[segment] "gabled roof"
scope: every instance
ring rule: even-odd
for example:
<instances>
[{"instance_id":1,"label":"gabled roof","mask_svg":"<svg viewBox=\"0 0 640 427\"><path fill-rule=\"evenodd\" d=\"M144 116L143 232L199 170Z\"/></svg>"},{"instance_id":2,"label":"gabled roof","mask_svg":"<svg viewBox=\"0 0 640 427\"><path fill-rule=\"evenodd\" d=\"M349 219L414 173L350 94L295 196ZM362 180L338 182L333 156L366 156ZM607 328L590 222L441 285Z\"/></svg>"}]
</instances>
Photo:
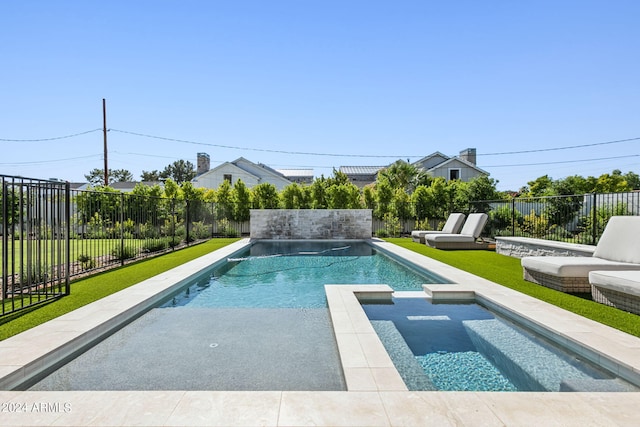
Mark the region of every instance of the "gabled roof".
<instances>
[{"instance_id":1,"label":"gabled roof","mask_svg":"<svg viewBox=\"0 0 640 427\"><path fill-rule=\"evenodd\" d=\"M414 164L422 163L434 157L439 157L443 159L443 161L450 159L450 156L448 156L438 151L435 152L420 159L412 163L412 164L416 165Z\"/></svg>"},{"instance_id":2,"label":"gabled roof","mask_svg":"<svg viewBox=\"0 0 640 427\"><path fill-rule=\"evenodd\" d=\"M235 161L233 162L224 162L204 173L194 178L194 181L196 181L207 175L214 175L220 170L229 168L236 169L244 171L244 169L240 168L234 163Z\"/></svg>"},{"instance_id":3,"label":"gabled roof","mask_svg":"<svg viewBox=\"0 0 640 427\"><path fill-rule=\"evenodd\" d=\"M458 162L463 164L468 167L474 169L480 173L484 174L488 176L490 174L472 163L465 160L461 158L456 156L457 157L452 157L445 161L427 170L427 172L442 168L447 167L452 163Z\"/></svg>"},{"instance_id":4,"label":"gabled roof","mask_svg":"<svg viewBox=\"0 0 640 427\"><path fill-rule=\"evenodd\" d=\"M230 162L225 162L194 178L194 182L201 180L208 175L215 175L221 170L230 171L237 170L250 175L256 178L256 180L264 180L266 176L284 183L285 182L289 181L283 174L265 165L254 163L243 157L240 157Z\"/></svg>"}]
</instances>

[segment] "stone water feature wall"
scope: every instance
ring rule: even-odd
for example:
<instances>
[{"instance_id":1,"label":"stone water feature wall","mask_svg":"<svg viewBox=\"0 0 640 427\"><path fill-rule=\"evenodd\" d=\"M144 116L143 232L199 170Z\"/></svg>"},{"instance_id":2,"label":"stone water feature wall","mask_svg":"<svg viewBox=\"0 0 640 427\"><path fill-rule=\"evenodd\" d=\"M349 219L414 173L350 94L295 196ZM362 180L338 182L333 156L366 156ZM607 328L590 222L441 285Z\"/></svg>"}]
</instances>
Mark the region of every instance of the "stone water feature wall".
<instances>
[{"instance_id":1,"label":"stone water feature wall","mask_svg":"<svg viewBox=\"0 0 640 427\"><path fill-rule=\"evenodd\" d=\"M370 239L372 235L372 211L368 209L262 209L258 210L251 210L250 235L251 239Z\"/></svg>"}]
</instances>

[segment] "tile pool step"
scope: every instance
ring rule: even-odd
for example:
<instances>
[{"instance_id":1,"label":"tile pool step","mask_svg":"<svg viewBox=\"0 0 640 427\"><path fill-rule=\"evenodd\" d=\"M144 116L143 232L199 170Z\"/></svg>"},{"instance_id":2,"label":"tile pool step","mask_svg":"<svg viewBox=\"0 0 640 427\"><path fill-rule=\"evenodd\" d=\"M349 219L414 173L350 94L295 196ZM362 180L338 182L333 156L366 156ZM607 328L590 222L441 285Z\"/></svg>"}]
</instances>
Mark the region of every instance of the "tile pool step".
<instances>
[{"instance_id":1,"label":"tile pool step","mask_svg":"<svg viewBox=\"0 0 640 427\"><path fill-rule=\"evenodd\" d=\"M489 320L470 320L462 322L469 336L479 352L494 363L521 391L560 391L560 385L563 381L567 382L578 380L595 380L591 376L571 364L568 360L551 350L540 342L536 342L499 320L493 319Z\"/></svg>"},{"instance_id":2,"label":"tile pool step","mask_svg":"<svg viewBox=\"0 0 640 427\"><path fill-rule=\"evenodd\" d=\"M393 321L376 320L370 322L382 342L408 389L414 391L433 391L438 390L427 376L418 361L402 336L395 326Z\"/></svg>"}]
</instances>

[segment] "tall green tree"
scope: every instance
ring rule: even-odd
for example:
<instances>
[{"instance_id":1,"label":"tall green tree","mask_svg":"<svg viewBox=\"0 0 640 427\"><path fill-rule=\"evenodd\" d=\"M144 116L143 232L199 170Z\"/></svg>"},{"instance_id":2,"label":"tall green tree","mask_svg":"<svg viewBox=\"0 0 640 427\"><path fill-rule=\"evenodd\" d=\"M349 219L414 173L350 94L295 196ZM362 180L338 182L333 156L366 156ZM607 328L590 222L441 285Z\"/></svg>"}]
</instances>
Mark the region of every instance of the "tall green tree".
<instances>
[{"instance_id":1,"label":"tall green tree","mask_svg":"<svg viewBox=\"0 0 640 427\"><path fill-rule=\"evenodd\" d=\"M395 190L392 201L392 211L395 216L401 220L405 220L412 217L411 200L410 196L407 192L400 188Z\"/></svg>"},{"instance_id":2,"label":"tall green tree","mask_svg":"<svg viewBox=\"0 0 640 427\"><path fill-rule=\"evenodd\" d=\"M280 193L281 206L285 209L307 209L311 207L310 193L310 189L308 190L303 186L296 183L292 183L285 187Z\"/></svg>"},{"instance_id":3,"label":"tall green tree","mask_svg":"<svg viewBox=\"0 0 640 427\"><path fill-rule=\"evenodd\" d=\"M256 185L252 190L251 195L253 206L256 209L277 209L279 206L279 196L277 188L272 184L267 182Z\"/></svg>"},{"instance_id":4,"label":"tall green tree","mask_svg":"<svg viewBox=\"0 0 640 427\"><path fill-rule=\"evenodd\" d=\"M361 209L360 194L358 187L351 183L343 183L341 184L335 184L330 186L327 190L328 209Z\"/></svg>"},{"instance_id":5,"label":"tall green tree","mask_svg":"<svg viewBox=\"0 0 640 427\"><path fill-rule=\"evenodd\" d=\"M375 187L371 185L366 185L362 190L362 196L364 208L371 209L374 213L377 205L376 202L376 198Z\"/></svg>"},{"instance_id":6,"label":"tall green tree","mask_svg":"<svg viewBox=\"0 0 640 427\"><path fill-rule=\"evenodd\" d=\"M433 209L431 209L432 202L430 194L428 188L423 185L419 185L411 195L411 200L413 208L413 214L415 218L421 221L428 219L432 216Z\"/></svg>"},{"instance_id":7,"label":"tall green tree","mask_svg":"<svg viewBox=\"0 0 640 427\"><path fill-rule=\"evenodd\" d=\"M311 186L311 208L316 209L326 209L328 205L327 200L327 196L326 192L328 185L327 179L323 176L314 180Z\"/></svg>"},{"instance_id":8,"label":"tall green tree","mask_svg":"<svg viewBox=\"0 0 640 427\"><path fill-rule=\"evenodd\" d=\"M387 181L393 190L401 189L410 194L420 185L423 185L428 183L430 179L427 174L416 166L402 160L398 160L378 173L378 180L383 180Z\"/></svg>"},{"instance_id":9,"label":"tall green tree","mask_svg":"<svg viewBox=\"0 0 640 427\"><path fill-rule=\"evenodd\" d=\"M157 182L162 180L161 174L158 170L148 171L144 171L143 169L141 176L141 180L144 182Z\"/></svg>"},{"instance_id":10,"label":"tall green tree","mask_svg":"<svg viewBox=\"0 0 640 427\"><path fill-rule=\"evenodd\" d=\"M165 168L159 176L164 179L171 178L179 184L183 182L190 181L196 176L196 171L194 165L189 161L182 160L178 160L167 166Z\"/></svg>"},{"instance_id":11,"label":"tall green tree","mask_svg":"<svg viewBox=\"0 0 640 427\"><path fill-rule=\"evenodd\" d=\"M124 169L108 169L108 184L112 184L116 182L129 182L133 180L133 175L128 170ZM104 185L104 169L95 168L88 173L84 175L86 180L93 186L99 186Z\"/></svg>"},{"instance_id":12,"label":"tall green tree","mask_svg":"<svg viewBox=\"0 0 640 427\"><path fill-rule=\"evenodd\" d=\"M247 187L241 179L238 179L234 185L234 197L235 205L234 216L237 221L245 221L250 219L251 197L251 193Z\"/></svg>"},{"instance_id":13,"label":"tall green tree","mask_svg":"<svg viewBox=\"0 0 640 427\"><path fill-rule=\"evenodd\" d=\"M230 220L234 219L234 214L235 202L234 197L233 190L229 181L224 179L216 191L216 214L218 219L226 219Z\"/></svg>"},{"instance_id":14,"label":"tall green tree","mask_svg":"<svg viewBox=\"0 0 640 427\"><path fill-rule=\"evenodd\" d=\"M394 190L387 180L382 179L376 183L376 209L373 213L375 218L382 219L386 213L391 213L391 203L393 198Z\"/></svg>"}]
</instances>

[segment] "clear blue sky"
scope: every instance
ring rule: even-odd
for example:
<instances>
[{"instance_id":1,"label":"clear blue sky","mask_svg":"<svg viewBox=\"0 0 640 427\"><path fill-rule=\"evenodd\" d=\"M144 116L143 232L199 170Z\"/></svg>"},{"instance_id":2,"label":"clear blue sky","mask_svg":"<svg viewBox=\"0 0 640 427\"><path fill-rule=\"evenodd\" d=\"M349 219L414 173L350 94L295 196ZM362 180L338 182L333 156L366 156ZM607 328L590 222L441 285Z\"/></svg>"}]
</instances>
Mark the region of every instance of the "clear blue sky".
<instances>
[{"instance_id":1,"label":"clear blue sky","mask_svg":"<svg viewBox=\"0 0 640 427\"><path fill-rule=\"evenodd\" d=\"M103 168L102 99L107 99L109 168L130 170L138 180L142 171L159 170L181 158L195 164L198 151L210 154L213 166L242 157L277 168L313 168L317 177L343 165L386 165L401 157L413 161L437 151L454 156L467 147L477 148L478 165L499 181L498 190L517 189L545 173L556 179L575 174L598 176L616 169L640 172L640 0L354 1L349 0L245 1L106 1L27 0L0 2L0 140L46 139L97 130L80 136L46 141L0 141L0 174L81 181L92 168ZM140 137L122 131L172 138L185 142ZM499 153L550 150L515 154Z\"/></svg>"}]
</instances>

